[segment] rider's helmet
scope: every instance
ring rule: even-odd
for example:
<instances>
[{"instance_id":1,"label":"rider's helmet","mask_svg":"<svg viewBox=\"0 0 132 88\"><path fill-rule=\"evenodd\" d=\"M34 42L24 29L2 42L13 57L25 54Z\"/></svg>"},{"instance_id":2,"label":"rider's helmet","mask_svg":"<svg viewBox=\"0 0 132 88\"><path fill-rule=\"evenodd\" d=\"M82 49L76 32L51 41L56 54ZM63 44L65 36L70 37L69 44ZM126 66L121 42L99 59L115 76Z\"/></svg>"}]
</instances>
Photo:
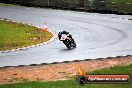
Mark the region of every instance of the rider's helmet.
<instances>
[{"instance_id":1,"label":"rider's helmet","mask_svg":"<svg viewBox=\"0 0 132 88\"><path fill-rule=\"evenodd\" d=\"M61 30L60 29L58 35L61 35L63 31Z\"/></svg>"}]
</instances>

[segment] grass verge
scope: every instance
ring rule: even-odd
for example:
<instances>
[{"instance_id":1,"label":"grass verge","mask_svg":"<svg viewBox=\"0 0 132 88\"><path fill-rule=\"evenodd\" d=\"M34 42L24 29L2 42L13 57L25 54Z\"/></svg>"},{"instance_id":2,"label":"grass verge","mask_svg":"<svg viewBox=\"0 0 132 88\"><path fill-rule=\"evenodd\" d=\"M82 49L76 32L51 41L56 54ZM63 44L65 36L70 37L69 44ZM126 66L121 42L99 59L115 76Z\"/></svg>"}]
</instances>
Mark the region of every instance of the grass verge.
<instances>
[{"instance_id":1,"label":"grass verge","mask_svg":"<svg viewBox=\"0 0 132 88\"><path fill-rule=\"evenodd\" d=\"M17 6L19 5L12 4L0 3L0 6Z\"/></svg>"},{"instance_id":2,"label":"grass verge","mask_svg":"<svg viewBox=\"0 0 132 88\"><path fill-rule=\"evenodd\" d=\"M109 4L108 4L110 9L119 11L119 12L132 13L132 7L131 9L132 5L132 0L109 0Z\"/></svg>"},{"instance_id":3,"label":"grass verge","mask_svg":"<svg viewBox=\"0 0 132 88\"><path fill-rule=\"evenodd\" d=\"M36 81L32 82L26 82L22 83L10 84L0 85L0 88L131 88L132 86L132 82L125 84L86 84L82 86L78 85L75 80L76 79L72 79L70 80L57 81L43 82ZM89 73L88 71L88 74L129 74L132 79L132 63L131 65L123 66L117 66L112 68L97 70Z\"/></svg>"},{"instance_id":4,"label":"grass verge","mask_svg":"<svg viewBox=\"0 0 132 88\"><path fill-rule=\"evenodd\" d=\"M51 33L47 31L48 32L42 32L44 31L35 27L32 27L28 25L15 23L13 22L2 20L0 20L0 51L3 50L7 50L14 49L22 47L29 46L35 44L36 44L47 41L50 39L51 39L52 35Z\"/></svg>"}]
</instances>

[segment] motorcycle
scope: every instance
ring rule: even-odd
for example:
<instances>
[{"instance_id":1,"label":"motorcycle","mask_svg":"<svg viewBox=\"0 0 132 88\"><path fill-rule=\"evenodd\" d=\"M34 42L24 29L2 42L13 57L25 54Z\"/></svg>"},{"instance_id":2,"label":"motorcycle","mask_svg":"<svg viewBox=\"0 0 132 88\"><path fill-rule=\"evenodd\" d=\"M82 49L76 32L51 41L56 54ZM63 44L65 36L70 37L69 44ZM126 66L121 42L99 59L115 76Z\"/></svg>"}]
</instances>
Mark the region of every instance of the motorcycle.
<instances>
[{"instance_id":1,"label":"motorcycle","mask_svg":"<svg viewBox=\"0 0 132 88\"><path fill-rule=\"evenodd\" d=\"M65 34L61 34L61 38L58 40L62 41L63 41L63 42L69 50L75 48L76 48L76 44L73 38L71 38L67 35Z\"/></svg>"}]
</instances>

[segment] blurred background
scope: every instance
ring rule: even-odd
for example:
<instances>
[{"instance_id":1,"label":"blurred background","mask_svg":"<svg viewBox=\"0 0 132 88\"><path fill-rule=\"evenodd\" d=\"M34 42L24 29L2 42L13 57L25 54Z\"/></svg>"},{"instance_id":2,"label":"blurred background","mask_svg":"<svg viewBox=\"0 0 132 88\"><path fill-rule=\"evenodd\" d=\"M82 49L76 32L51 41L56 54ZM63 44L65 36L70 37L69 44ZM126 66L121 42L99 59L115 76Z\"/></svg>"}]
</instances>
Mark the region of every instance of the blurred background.
<instances>
[{"instance_id":1,"label":"blurred background","mask_svg":"<svg viewBox=\"0 0 132 88\"><path fill-rule=\"evenodd\" d=\"M65 9L72 10L85 11L92 12L107 13L122 14L132 14L132 0L0 0L1 3L16 4L29 6L40 7L48 7L58 9L63 9L67 10Z\"/></svg>"}]
</instances>

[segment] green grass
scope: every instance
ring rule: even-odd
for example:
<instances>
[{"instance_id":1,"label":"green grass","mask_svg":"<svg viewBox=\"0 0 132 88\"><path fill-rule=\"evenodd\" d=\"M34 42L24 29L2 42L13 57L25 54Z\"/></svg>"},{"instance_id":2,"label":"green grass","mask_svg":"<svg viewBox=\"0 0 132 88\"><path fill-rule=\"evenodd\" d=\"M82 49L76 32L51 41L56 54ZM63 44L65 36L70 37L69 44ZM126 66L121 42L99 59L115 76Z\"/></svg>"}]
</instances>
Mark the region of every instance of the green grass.
<instances>
[{"instance_id":1,"label":"green grass","mask_svg":"<svg viewBox=\"0 0 132 88\"><path fill-rule=\"evenodd\" d=\"M14 84L10 84L0 85L0 88L132 88L132 82L125 84L86 84L82 86L78 85L75 80L76 79L72 79L70 80L57 81L45 82L41 82L37 81L31 82L18 83ZM97 70L89 73L88 71L88 74L129 74L131 77L132 79L132 63L131 65L125 66L115 67L107 69Z\"/></svg>"},{"instance_id":2,"label":"green grass","mask_svg":"<svg viewBox=\"0 0 132 88\"><path fill-rule=\"evenodd\" d=\"M28 26L30 25L26 25L10 22L4 21L0 21L0 50L7 50L21 47L28 46L34 44L36 44L47 41L52 37L52 34L48 32L44 32L40 29L34 27Z\"/></svg>"},{"instance_id":3,"label":"green grass","mask_svg":"<svg viewBox=\"0 0 132 88\"><path fill-rule=\"evenodd\" d=\"M109 0L109 4L108 4L110 9L114 10L118 10L120 12L125 12L132 13L132 0ZM130 4L129 5L129 3L130 3Z\"/></svg>"},{"instance_id":4,"label":"green grass","mask_svg":"<svg viewBox=\"0 0 132 88\"><path fill-rule=\"evenodd\" d=\"M12 4L0 3L0 6L17 6L19 5Z\"/></svg>"},{"instance_id":5,"label":"green grass","mask_svg":"<svg viewBox=\"0 0 132 88\"><path fill-rule=\"evenodd\" d=\"M132 3L132 0L109 0L112 2L121 3L125 4L126 3Z\"/></svg>"}]
</instances>

